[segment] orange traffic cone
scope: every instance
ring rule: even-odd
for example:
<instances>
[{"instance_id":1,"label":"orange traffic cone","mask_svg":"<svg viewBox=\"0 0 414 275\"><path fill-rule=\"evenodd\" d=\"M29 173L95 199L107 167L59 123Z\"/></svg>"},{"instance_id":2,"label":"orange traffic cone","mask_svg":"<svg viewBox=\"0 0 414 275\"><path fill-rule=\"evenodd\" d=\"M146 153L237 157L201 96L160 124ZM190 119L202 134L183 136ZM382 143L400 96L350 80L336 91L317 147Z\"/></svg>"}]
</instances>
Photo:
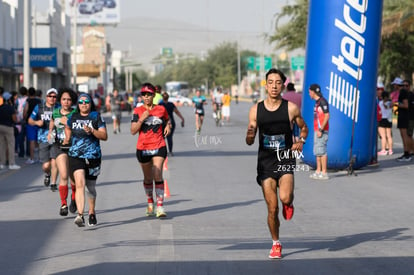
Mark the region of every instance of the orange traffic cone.
<instances>
[{"instance_id":1,"label":"orange traffic cone","mask_svg":"<svg viewBox=\"0 0 414 275\"><path fill-rule=\"evenodd\" d=\"M167 156L164 162L163 170L168 170L168 158Z\"/></svg>"},{"instance_id":2,"label":"orange traffic cone","mask_svg":"<svg viewBox=\"0 0 414 275\"><path fill-rule=\"evenodd\" d=\"M164 179L164 196L165 198L169 198L170 197L170 193L168 185L167 180Z\"/></svg>"}]
</instances>

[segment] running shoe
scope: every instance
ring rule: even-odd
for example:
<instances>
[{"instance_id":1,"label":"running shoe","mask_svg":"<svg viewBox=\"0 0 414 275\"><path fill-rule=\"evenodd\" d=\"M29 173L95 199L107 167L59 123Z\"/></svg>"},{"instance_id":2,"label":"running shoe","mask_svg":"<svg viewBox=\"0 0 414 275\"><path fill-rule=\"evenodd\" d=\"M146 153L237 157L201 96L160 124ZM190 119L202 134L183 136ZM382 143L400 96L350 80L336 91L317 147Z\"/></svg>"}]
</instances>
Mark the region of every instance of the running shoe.
<instances>
[{"instance_id":1,"label":"running shoe","mask_svg":"<svg viewBox=\"0 0 414 275\"><path fill-rule=\"evenodd\" d=\"M320 174L321 173L315 172L313 173L309 176L311 179L318 179Z\"/></svg>"},{"instance_id":2,"label":"running shoe","mask_svg":"<svg viewBox=\"0 0 414 275\"><path fill-rule=\"evenodd\" d=\"M63 216L67 216L68 214L68 209L67 205L63 204L60 209L60 215Z\"/></svg>"},{"instance_id":3,"label":"running shoe","mask_svg":"<svg viewBox=\"0 0 414 275\"><path fill-rule=\"evenodd\" d=\"M405 154L400 157L396 159L398 160L396 161L405 162L411 161L411 156L409 155L405 155Z\"/></svg>"},{"instance_id":4,"label":"running shoe","mask_svg":"<svg viewBox=\"0 0 414 275\"><path fill-rule=\"evenodd\" d=\"M378 152L379 157L380 156L384 156L387 155L387 151L386 150L382 150Z\"/></svg>"},{"instance_id":5,"label":"running shoe","mask_svg":"<svg viewBox=\"0 0 414 275\"><path fill-rule=\"evenodd\" d=\"M5 169L5 165L0 165L0 170L1 170Z\"/></svg>"},{"instance_id":6,"label":"running shoe","mask_svg":"<svg viewBox=\"0 0 414 275\"><path fill-rule=\"evenodd\" d=\"M153 204L151 203L149 203L146 209L146 216L152 216L156 215L154 213Z\"/></svg>"},{"instance_id":7,"label":"running shoe","mask_svg":"<svg viewBox=\"0 0 414 275\"><path fill-rule=\"evenodd\" d=\"M284 220L288 220L292 219L294 212L294 208L293 204L288 205L284 204L283 203L283 207L282 211L283 217L286 219Z\"/></svg>"},{"instance_id":8,"label":"running shoe","mask_svg":"<svg viewBox=\"0 0 414 275\"><path fill-rule=\"evenodd\" d=\"M97 221L96 216L95 214L90 214L89 217L88 225L90 226L94 226L97 225Z\"/></svg>"},{"instance_id":9,"label":"running shoe","mask_svg":"<svg viewBox=\"0 0 414 275\"><path fill-rule=\"evenodd\" d=\"M75 219L74 222L78 227L81 227L85 226L85 223L83 215L78 214Z\"/></svg>"},{"instance_id":10,"label":"running shoe","mask_svg":"<svg viewBox=\"0 0 414 275\"><path fill-rule=\"evenodd\" d=\"M21 168L19 165L13 164L14 165L9 165L9 170L17 170Z\"/></svg>"},{"instance_id":11,"label":"running shoe","mask_svg":"<svg viewBox=\"0 0 414 275\"><path fill-rule=\"evenodd\" d=\"M24 163L28 164L32 165L30 164L35 164L36 162L36 160L34 159L26 159L28 160Z\"/></svg>"},{"instance_id":12,"label":"running shoe","mask_svg":"<svg viewBox=\"0 0 414 275\"><path fill-rule=\"evenodd\" d=\"M163 207L161 206L157 206L156 215L157 218L162 218L167 216L167 214L165 212Z\"/></svg>"},{"instance_id":13,"label":"running shoe","mask_svg":"<svg viewBox=\"0 0 414 275\"><path fill-rule=\"evenodd\" d=\"M54 192L58 190L57 185L58 184L51 184L50 187L51 191Z\"/></svg>"},{"instance_id":14,"label":"running shoe","mask_svg":"<svg viewBox=\"0 0 414 275\"><path fill-rule=\"evenodd\" d=\"M393 151L392 150L388 150L388 155L393 155Z\"/></svg>"},{"instance_id":15,"label":"running shoe","mask_svg":"<svg viewBox=\"0 0 414 275\"><path fill-rule=\"evenodd\" d=\"M27 159L25 163L28 164L32 164L36 163L36 161L32 159L28 158L30 159Z\"/></svg>"},{"instance_id":16,"label":"running shoe","mask_svg":"<svg viewBox=\"0 0 414 275\"><path fill-rule=\"evenodd\" d=\"M318 179L323 180L328 180L329 178L328 174L326 173L320 173L318 177Z\"/></svg>"},{"instance_id":17,"label":"running shoe","mask_svg":"<svg viewBox=\"0 0 414 275\"><path fill-rule=\"evenodd\" d=\"M282 258L282 247L280 243L275 243L277 244L273 245L271 249L269 254L269 258L274 259L278 259Z\"/></svg>"},{"instance_id":18,"label":"running shoe","mask_svg":"<svg viewBox=\"0 0 414 275\"><path fill-rule=\"evenodd\" d=\"M70 202L69 210L71 213L75 213L77 209L76 202L76 201L71 199L71 204Z\"/></svg>"},{"instance_id":19,"label":"running shoe","mask_svg":"<svg viewBox=\"0 0 414 275\"><path fill-rule=\"evenodd\" d=\"M45 174L44 179L44 184L47 188L50 184L50 174Z\"/></svg>"}]
</instances>

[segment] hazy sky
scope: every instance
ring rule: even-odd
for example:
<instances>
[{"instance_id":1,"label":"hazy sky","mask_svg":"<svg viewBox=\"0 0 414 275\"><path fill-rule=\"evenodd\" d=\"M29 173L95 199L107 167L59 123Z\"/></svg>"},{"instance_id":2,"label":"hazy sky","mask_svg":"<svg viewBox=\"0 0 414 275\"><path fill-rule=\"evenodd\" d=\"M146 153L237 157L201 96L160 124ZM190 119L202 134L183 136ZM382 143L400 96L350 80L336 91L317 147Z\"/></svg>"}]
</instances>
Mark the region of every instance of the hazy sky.
<instances>
[{"instance_id":1,"label":"hazy sky","mask_svg":"<svg viewBox=\"0 0 414 275\"><path fill-rule=\"evenodd\" d=\"M269 32L275 15L283 5L289 3L289 0L144 0L120 0L121 19L136 17L149 17L159 19L170 19L195 24L213 31L231 31L248 34ZM47 9L50 0L32 0L32 5L35 5L37 10L41 11Z\"/></svg>"},{"instance_id":2,"label":"hazy sky","mask_svg":"<svg viewBox=\"0 0 414 275\"><path fill-rule=\"evenodd\" d=\"M130 52L131 58L135 58L144 63L159 54L161 47L172 47L175 53L183 52L199 54L213 48L221 41L239 41L242 49L248 49L258 52L262 52L266 55L273 54L279 54L281 50L275 51L274 46L265 41L263 34L273 33L275 17L282 7L294 0L144 0L120 0L121 24L114 28L108 27L107 32L107 37L114 49ZM48 8L50 0L32 0L32 6L35 6L37 11L44 11ZM200 27L197 31L186 29L190 26L177 24L173 27L170 20L187 23ZM166 23L165 28L161 25L154 26L144 20L148 18L161 20ZM151 42L144 45L140 41L144 38ZM131 18L138 18L136 26L132 23ZM128 21L128 25L122 24L123 20Z\"/></svg>"}]
</instances>

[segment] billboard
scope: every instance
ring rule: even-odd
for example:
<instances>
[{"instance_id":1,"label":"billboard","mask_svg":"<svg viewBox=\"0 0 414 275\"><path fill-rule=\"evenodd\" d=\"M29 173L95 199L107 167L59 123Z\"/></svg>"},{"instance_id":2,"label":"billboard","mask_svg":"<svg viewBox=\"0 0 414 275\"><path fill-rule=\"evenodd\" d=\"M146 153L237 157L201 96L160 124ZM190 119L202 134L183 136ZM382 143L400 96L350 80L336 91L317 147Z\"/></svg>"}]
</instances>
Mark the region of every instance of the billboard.
<instances>
[{"instance_id":1,"label":"billboard","mask_svg":"<svg viewBox=\"0 0 414 275\"><path fill-rule=\"evenodd\" d=\"M66 2L68 6L67 7L68 13L72 15L72 21L76 17L77 25L114 25L120 23L120 0L71 0Z\"/></svg>"},{"instance_id":2,"label":"billboard","mask_svg":"<svg viewBox=\"0 0 414 275\"><path fill-rule=\"evenodd\" d=\"M57 48L29 48L30 62L30 67L33 68L52 67L57 68ZM13 66L15 67L23 67L23 48L12 48Z\"/></svg>"},{"instance_id":3,"label":"billboard","mask_svg":"<svg viewBox=\"0 0 414 275\"><path fill-rule=\"evenodd\" d=\"M34 68L35 67L57 67L57 48L30 48L30 67Z\"/></svg>"}]
</instances>

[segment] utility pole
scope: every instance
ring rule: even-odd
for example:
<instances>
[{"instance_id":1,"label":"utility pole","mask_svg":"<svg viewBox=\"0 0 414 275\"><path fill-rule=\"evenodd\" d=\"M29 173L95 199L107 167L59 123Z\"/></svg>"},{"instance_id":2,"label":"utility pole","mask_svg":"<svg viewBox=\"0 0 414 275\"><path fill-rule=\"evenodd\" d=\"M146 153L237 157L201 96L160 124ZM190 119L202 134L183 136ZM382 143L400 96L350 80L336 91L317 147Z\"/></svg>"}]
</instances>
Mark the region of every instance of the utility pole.
<instances>
[{"instance_id":1,"label":"utility pole","mask_svg":"<svg viewBox=\"0 0 414 275\"><path fill-rule=\"evenodd\" d=\"M33 24L32 31L32 47L35 48L37 47L37 11L35 6L33 9L33 17L32 26ZM33 73L33 87L39 88L38 87L38 77L37 73Z\"/></svg>"},{"instance_id":2,"label":"utility pole","mask_svg":"<svg viewBox=\"0 0 414 275\"><path fill-rule=\"evenodd\" d=\"M263 99L265 98L265 87L262 85L265 78L265 71L264 52L264 40L263 38L262 45L262 50L260 60L261 58L260 74L260 78L259 76L260 82L260 98ZM264 33L264 1L262 0L262 29Z\"/></svg>"},{"instance_id":3,"label":"utility pole","mask_svg":"<svg viewBox=\"0 0 414 275\"><path fill-rule=\"evenodd\" d=\"M78 1L76 0L74 2L73 12L74 18L73 43L73 85L73 89L76 93L77 89L77 11Z\"/></svg>"},{"instance_id":4,"label":"utility pole","mask_svg":"<svg viewBox=\"0 0 414 275\"><path fill-rule=\"evenodd\" d=\"M30 87L30 56L29 35L29 15L30 17L29 8L29 0L25 0L24 3L24 16L23 31L24 35L23 40L23 49L23 85L26 87Z\"/></svg>"},{"instance_id":5,"label":"utility pole","mask_svg":"<svg viewBox=\"0 0 414 275\"><path fill-rule=\"evenodd\" d=\"M238 42L237 45L237 62L238 78L238 84L237 95L238 97L241 93L241 73L240 50L240 42Z\"/></svg>"}]
</instances>

